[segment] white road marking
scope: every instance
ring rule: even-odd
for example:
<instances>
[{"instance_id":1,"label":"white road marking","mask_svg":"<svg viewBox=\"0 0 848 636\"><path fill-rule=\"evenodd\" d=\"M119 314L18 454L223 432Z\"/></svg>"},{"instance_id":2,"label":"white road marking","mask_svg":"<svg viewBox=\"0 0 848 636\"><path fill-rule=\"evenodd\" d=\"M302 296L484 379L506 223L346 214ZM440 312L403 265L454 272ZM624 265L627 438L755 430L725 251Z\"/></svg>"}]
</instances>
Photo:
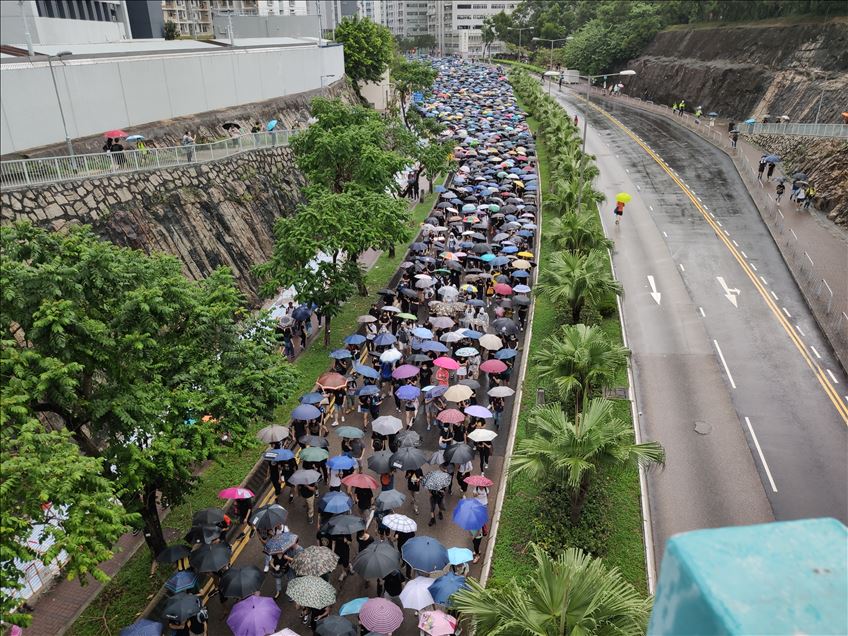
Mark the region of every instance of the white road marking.
<instances>
[{"instance_id":1,"label":"white road marking","mask_svg":"<svg viewBox=\"0 0 848 636\"><path fill-rule=\"evenodd\" d=\"M747 259L748 258L745 252L740 250L740 252L743 257L743 258Z\"/></svg>"},{"instance_id":2,"label":"white road marking","mask_svg":"<svg viewBox=\"0 0 848 636\"><path fill-rule=\"evenodd\" d=\"M716 223L721 227L723 227L721 222L717 220Z\"/></svg>"},{"instance_id":3,"label":"white road marking","mask_svg":"<svg viewBox=\"0 0 848 636\"><path fill-rule=\"evenodd\" d=\"M804 336L806 335L800 326L796 324L796 328L801 335Z\"/></svg>"},{"instance_id":4,"label":"white road marking","mask_svg":"<svg viewBox=\"0 0 848 636\"><path fill-rule=\"evenodd\" d=\"M661 293L657 292L656 284L655 283L654 276L648 274L647 278L652 291L651 292L651 296L659 306L661 302Z\"/></svg>"},{"instance_id":5,"label":"white road marking","mask_svg":"<svg viewBox=\"0 0 848 636\"><path fill-rule=\"evenodd\" d=\"M732 240L732 241L734 245L734 246L739 247L739 244L734 240Z\"/></svg>"},{"instance_id":6,"label":"white road marking","mask_svg":"<svg viewBox=\"0 0 848 636\"><path fill-rule=\"evenodd\" d=\"M770 292L773 297L776 301L780 299L778 297L773 290L770 290Z\"/></svg>"},{"instance_id":7,"label":"white road marking","mask_svg":"<svg viewBox=\"0 0 848 636\"><path fill-rule=\"evenodd\" d=\"M757 437L754 431L749 418L745 415L745 420L755 446L772 489L776 493L778 492L770 470L764 456Z\"/></svg>"},{"instance_id":8,"label":"white road marking","mask_svg":"<svg viewBox=\"0 0 848 636\"><path fill-rule=\"evenodd\" d=\"M789 312L785 307L782 307L782 311L786 314L787 317L791 318L791 314Z\"/></svg>"},{"instance_id":9,"label":"white road marking","mask_svg":"<svg viewBox=\"0 0 848 636\"><path fill-rule=\"evenodd\" d=\"M762 281L764 285L768 285L768 283L765 278L761 275L759 277L761 281Z\"/></svg>"},{"instance_id":10,"label":"white road marking","mask_svg":"<svg viewBox=\"0 0 848 636\"><path fill-rule=\"evenodd\" d=\"M668 236L666 232L664 230L662 233L664 237L664 238L668 238Z\"/></svg>"},{"instance_id":11,"label":"white road marking","mask_svg":"<svg viewBox=\"0 0 848 636\"><path fill-rule=\"evenodd\" d=\"M709 209L706 205L702 206L704 207L704 209L709 211Z\"/></svg>"},{"instance_id":12,"label":"white road marking","mask_svg":"<svg viewBox=\"0 0 848 636\"><path fill-rule=\"evenodd\" d=\"M741 292L738 288L729 288L725 281L723 277L718 276L717 279L724 291L725 296L734 306L738 308L738 297Z\"/></svg>"},{"instance_id":13,"label":"white road marking","mask_svg":"<svg viewBox=\"0 0 848 636\"><path fill-rule=\"evenodd\" d=\"M780 214L781 218L785 218L781 210L778 207L778 213Z\"/></svg>"},{"instance_id":14,"label":"white road marking","mask_svg":"<svg viewBox=\"0 0 848 636\"><path fill-rule=\"evenodd\" d=\"M815 347L811 345L810 348L818 359L822 359L822 357L819 353L815 348Z\"/></svg>"},{"instance_id":15,"label":"white road marking","mask_svg":"<svg viewBox=\"0 0 848 636\"><path fill-rule=\"evenodd\" d=\"M808 254L805 251L805 255L808 260L811 264L813 267L814 265L814 263Z\"/></svg>"},{"instance_id":16,"label":"white road marking","mask_svg":"<svg viewBox=\"0 0 848 636\"><path fill-rule=\"evenodd\" d=\"M702 317L705 317L705 313L703 308L699 306L699 310L700 312Z\"/></svg>"},{"instance_id":17,"label":"white road marking","mask_svg":"<svg viewBox=\"0 0 848 636\"><path fill-rule=\"evenodd\" d=\"M638 184L636 185L637 191L641 191L641 189L639 185Z\"/></svg>"},{"instance_id":18,"label":"white road marking","mask_svg":"<svg viewBox=\"0 0 848 636\"><path fill-rule=\"evenodd\" d=\"M795 239L796 240L798 240L798 238L794 231L794 229L790 228L790 231Z\"/></svg>"},{"instance_id":19,"label":"white road marking","mask_svg":"<svg viewBox=\"0 0 848 636\"><path fill-rule=\"evenodd\" d=\"M652 206L649 205L649 209L650 211L654 211Z\"/></svg>"},{"instance_id":20,"label":"white road marking","mask_svg":"<svg viewBox=\"0 0 848 636\"><path fill-rule=\"evenodd\" d=\"M730 236L730 232L726 229L723 229L724 233L728 236Z\"/></svg>"},{"instance_id":21,"label":"white road marking","mask_svg":"<svg viewBox=\"0 0 848 636\"><path fill-rule=\"evenodd\" d=\"M702 201L700 197L696 196L697 200L702 203Z\"/></svg>"},{"instance_id":22,"label":"white road marking","mask_svg":"<svg viewBox=\"0 0 848 636\"><path fill-rule=\"evenodd\" d=\"M626 173L629 173L629 169L625 168Z\"/></svg>"},{"instance_id":23,"label":"white road marking","mask_svg":"<svg viewBox=\"0 0 848 636\"><path fill-rule=\"evenodd\" d=\"M830 369L826 369L827 372L834 384L839 384L839 381Z\"/></svg>"},{"instance_id":24,"label":"white road marking","mask_svg":"<svg viewBox=\"0 0 848 636\"><path fill-rule=\"evenodd\" d=\"M715 346L730 383L733 389L736 389L736 386L727 364L724 357L717 340L714 339L714 344Z\"/></svg>"},{"instance_id":25,"label":"white road marking","mask_svg":"<svg viewBox=\"0 0 848 636\"><path fill-rule=\"evenodd\" d=\"M752 263L749 263L750 267L755 271L757 271L757 270L756 266Z\"/></svg>"},{"instance_id":26,"label":"white road marking","mask_svg":"<svg viewBox=\"0 0 848 636\"><path fill-rule=\"evenodd\" d=\"M679 264L679 266L681 270L681 271L685 272L685 268L684 268L683 264Z\"/></svg>"}]
</instances>

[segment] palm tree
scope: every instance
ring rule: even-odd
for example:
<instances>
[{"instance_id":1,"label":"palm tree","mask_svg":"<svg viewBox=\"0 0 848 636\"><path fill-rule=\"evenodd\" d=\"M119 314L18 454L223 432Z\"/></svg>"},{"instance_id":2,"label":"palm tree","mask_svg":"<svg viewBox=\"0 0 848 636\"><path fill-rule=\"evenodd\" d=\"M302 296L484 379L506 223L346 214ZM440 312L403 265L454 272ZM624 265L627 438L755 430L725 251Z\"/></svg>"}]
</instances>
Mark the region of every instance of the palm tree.
<instances>
[{"instance_id":1,"label":"palm tree","mask_svg":"<svg viewBox=\"0 0 848 636\"><path fill-rule=\"evenodd\" d=\"M573 548L564 550L553 558L536 545L531 543L531 550L538 567L533 577L520 582L514 578L503 588L486 589L473 579L467 580L470 589L458 591L451 598L454 607L474 624L477 633L489 636L635 636L645 634L652 604L651 598L642 596L621 574L617 568L607 568L600 559Z\"/></svg>"},{"instance_id":2,"label":"palm tree","mask_svg":"<svg viewBox=\"0 0 848 636\"><path fill-rule=\"evenodd\" d=\"M546 197L542 207L545 211L560 215L570 212L577 213L590 210L594 211L594 204L603 200L605 196L593 188L592 183L594 176L586 172L582 186L576 178L558 179L553 182L553 192ZM578 199L581 201L581 210L577 210Z\"/></svg>"},{"instance_id":3,"label":"palm tree","mask_svg":"<svg viewBox=\"0 0 848 636\"><path fill-rule=\"evenodd\" d=\"M547 338L540 350L532 356L537 376L544 382L550 382L555 388L562 402L572 393L575 397L575 412L579 412L594 388L610 384L626 366L629 350L610 339L599 327L579 324L563 326L559 334Z\"/></svg>"},{"instance_id":4,"label":"palm tree","mask_svg":"<svg viewBox=\"0 0 848 636\"><path fill-rule=\"evenodd\" d=\"M583 253L596 249L607 249L613 247L613 242L606 238L596 223L595 218L588 213L577 214L568 212L561 217L556 217L551 220L549 229L545 232L545 238L551 241L557 249L564 250L575 253Z\"/></svg>"},{"instance_id":5,"label":"palm tree","mask_svg":"<svg viewBox=\"0 0 848 636\"><path fill-rule=\"evenodd\" d=\"M613 402L605 399L593 399L573 423L557 403L538 407L531 412L527 428L533 431L530 436L519 442L513 456L511 468L513 474L524 474L535 480L552 480L565 483L570 495L570 516L573 523L578 521L587 497L591 477L600 468L611 465L650 465L663 463L665 456L663 447L657 442L634 443L632 426L612 413Z\"/></svg>"},{"instance_id":6,"label":"palm tree","mask_svg":"<svg viewBox=\"0 0 848 636\"><path fill-rule=\"evenodd\" d=\"M543 270L540 278L539 289L550 298L562 311L570 310L571 324L578 323L585 303L596 304L612 295L621 293L621 285L613 279L604 253L599 250L593 250L583 254L576 254L568 252L555 252L547 268Z\"/></svg>"}]
</instances>

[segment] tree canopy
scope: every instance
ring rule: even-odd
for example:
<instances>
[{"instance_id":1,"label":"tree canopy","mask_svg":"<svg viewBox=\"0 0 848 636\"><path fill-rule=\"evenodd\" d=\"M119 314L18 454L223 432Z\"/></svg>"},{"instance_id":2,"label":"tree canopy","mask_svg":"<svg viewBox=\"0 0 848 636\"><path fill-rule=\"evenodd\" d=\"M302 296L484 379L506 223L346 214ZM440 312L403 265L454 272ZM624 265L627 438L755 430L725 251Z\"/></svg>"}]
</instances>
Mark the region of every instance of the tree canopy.
<instances>
[{"instance_id":1,"label":"tree canopy","mask_svg":"<svg viewBox=\"0 0 848 636\"><path fill-rule=\"evenodd\" d=\"M390 65L393 56L394 42L391 32L385 26L377 24L369 19L356 16L343 19L335 29L335 40L344 45L345 73L351 80L358 94L363 82L377 82Z\"/></svg>"},{"instance_id":2,"label":"tree canopy","mask_svg":"<svg viewBox=\"0 0 848 636\"><path fill-rule=\"evenodd\" d=\"M279 344L266 319L251 317L228 269L221 268L202 281L188 281L175 257L157 254L150 256L100 240L85 226L60 234L21 224L0 229L2 352L4 481L7 465L20 468L22 459L9 455L17 447L32 448L40 438L56 438L57 460L72 464L77 453L85 456L68 475L79 485L78 499L53 479L61 466L31 472L42 483L28 483L33 496L67 507L68 521L59 521L66 533L75 529L73 510L78 505L96 506L89 524L103 527L80 556L87 569L107 555L112 539L127 522L112 508L116 500L143 522L145 539L154 554L165 546L156 504L177 504L194 488L196 463L215 457L225 444L246 444L252 424L271 416L273 408L290 396L297 374L279 353ZM14 537L3 533L3 554L14 552ZM19 513L37 523L40 517L32 511L34 499ZM36 422L60 432L39 431Z\"/></svg>"},{"instance_id":3,"label":"tree canopy","mask_svg":"<svg viewBox=\"0 0 848 636\"><path fill-rule=\"evenodd\" d=\"M430 88L437 77L438 73L432 65L420 61L408 60L401 56L396 56L392 65L391 76L400 100L400 110L404 123L409 127L406 117L405 104L410 95L416 91L424 91Z\"/></svg>"}]
</instances>

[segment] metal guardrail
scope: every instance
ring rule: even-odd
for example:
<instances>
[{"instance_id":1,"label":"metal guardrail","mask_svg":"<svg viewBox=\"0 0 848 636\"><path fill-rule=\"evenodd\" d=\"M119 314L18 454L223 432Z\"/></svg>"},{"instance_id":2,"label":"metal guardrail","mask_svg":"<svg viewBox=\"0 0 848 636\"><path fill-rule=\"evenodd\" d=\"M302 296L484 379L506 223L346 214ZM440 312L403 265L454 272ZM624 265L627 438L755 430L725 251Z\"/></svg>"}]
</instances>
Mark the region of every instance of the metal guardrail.
<instances>
[{"instance_id":1,"label":"metal guardrail","mask_svg":"<svg viewBox=\"0 0 848 636\"><path fill-rule=\"evenodd\" d=\"M819 137L844 138L848 140L848 125L844 124L800 123L758 123L754 124L739 124L740 133L749 134L764 134Z\"/></svg>"},{"instance_id":2,"label":"metal guardrail","mask_svg":"<svg viewBox=\"0 0 848 636\"><path fill-rule=\"evenodd\" d=\"M212 143L160 148L132 149L110 153L102 153L14 160L0 162L0 187L10 189L84 179L104 177L141 171L177 167L214 161L252 150L288 145L292 130L281 130L272 132L250 133Z\"/></svg>"}]
</instances>

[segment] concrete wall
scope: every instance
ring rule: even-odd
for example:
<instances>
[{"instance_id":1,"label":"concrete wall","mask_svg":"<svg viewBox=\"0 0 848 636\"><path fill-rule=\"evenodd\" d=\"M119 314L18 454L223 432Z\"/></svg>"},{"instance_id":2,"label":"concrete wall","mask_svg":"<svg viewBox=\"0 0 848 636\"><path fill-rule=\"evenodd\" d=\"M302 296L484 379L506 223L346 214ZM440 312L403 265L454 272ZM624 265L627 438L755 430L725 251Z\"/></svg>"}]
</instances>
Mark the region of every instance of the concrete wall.
<instances>
[{"instance_id":1,"label":"concrete wall","mask_svg":"<svg viewBox=\"0 0 848 636\"><path fill-rule=\"evenodd\" d=\"M69 59L53 65L70 138L84 137L119 128L144 134L144 124L209 111L253 103L321 88L323 75L344 75L343 47L303 46L223 49L213 51L100 58ZM61 142L64 138L60 114L47 62L4 61L0 66L3 97L0 106L0 156Z\"/></svg>"},{"instance_id":2,"label":"concrete wall","mask_svg":"<svg viewBox=\"0 0 848 636\"><path fill-rule=\"evenodd\" d=\"M118 41L129 37L123 22L113 22L43 17L38 16L33 3L25 2L20 6L16 0L1 0L0 5L0 43L26 47L24 14L28 23L33 44L45 43L56 44L92 43Z\"/></svg>"},{"instance_id":3,"label":"concrete wall","mask_svg":"<svg viewBox=\"0 0 848 636\"><path fill-rule=\"evenodd\" d=\"M390 96L390 92L389 71L387 70L381 78L380 82L369 82L362 85L360 91L363 97L378 111L385 111L388 107Z\"/></svg>"},{"instance_id":4,"label":"concrete wall","mask_svg":"<svg viewBox=\"0 0 848 636\"><path fill-rule=\"evenodd\" d=\"M216 15L213 19L213 32L216 39L224 42L228 41L229 35L228 26L231 20L234 38L277 37L306 37L317 38L319 33L319 17L315 15L255 16L232 16Z\"/></svg>"}]
</instances>

